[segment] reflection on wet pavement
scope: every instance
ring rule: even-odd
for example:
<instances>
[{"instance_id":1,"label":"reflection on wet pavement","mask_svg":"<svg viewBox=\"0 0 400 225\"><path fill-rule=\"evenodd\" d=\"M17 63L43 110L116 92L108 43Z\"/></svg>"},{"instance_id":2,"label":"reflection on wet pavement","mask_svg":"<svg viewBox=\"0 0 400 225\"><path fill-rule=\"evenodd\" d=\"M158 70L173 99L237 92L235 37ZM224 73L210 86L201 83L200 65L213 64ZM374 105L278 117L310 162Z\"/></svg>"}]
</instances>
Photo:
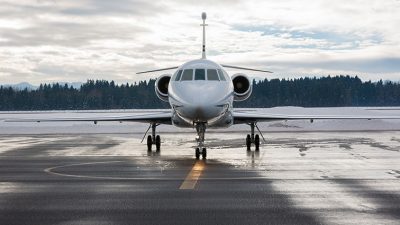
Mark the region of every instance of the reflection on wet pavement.
<instances>
[{"instance_id":1,"label":"reflection on wet pavement","mask_svg":"<svg viewBox=\"0 0 400 225\"><path fill-rule=\"evenodd\" d=\"M398 224L400 212L400 163L399 132L387 132L265 133L267 143L263 143L260 152L245 150L245 133L211 133L207 134L208 159L200 162L194 159L194 134L162 134L162 152L147 152L146 144L140 144L140 136L123 134L113 135L53 135L31 136L0 136L0 220L6 224L66 224L83 223L130 224L133 220L145 224L289 224L360 224Z\"/></svg>"}]
</instances>

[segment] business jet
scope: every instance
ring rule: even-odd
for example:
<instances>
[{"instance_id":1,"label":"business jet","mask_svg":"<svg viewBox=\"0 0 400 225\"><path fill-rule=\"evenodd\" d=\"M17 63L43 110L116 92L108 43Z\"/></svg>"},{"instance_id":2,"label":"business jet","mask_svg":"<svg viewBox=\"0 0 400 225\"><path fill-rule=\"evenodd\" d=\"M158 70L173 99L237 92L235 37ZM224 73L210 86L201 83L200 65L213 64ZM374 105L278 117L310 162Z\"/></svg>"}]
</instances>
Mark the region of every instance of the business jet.
<instances>
[{"instance_id":1,"label":"business jet","mask_svg":"<svg viewBox=\"0 0 400 225\"><path fill-rule=\"evenodd\" d=\"M205 143L205 134L207 129L220 128L226 128L238 124L248 124L250 127L250 132L246 137L244 142L249 152L254 145L255 151L260 151L260 135L263 138L262 134L257 125L258 122L267 122L281 120L310 120L311 122L316 119L400 119L400 117L388 116L323 115L319 116L315 115L283 115L259 113L253 110L247 109L233 110L233 101L243 101L249 98L252 92L252 83L248 76L242 73L237 73L230 77L224 68L231 68L239 70L253 71L271 73L271 71L219 64L206 58L206 36L205 32L206 22L206 13L202 13L202 20L203 38L202 43L201 58L186 62L180 66L152 70L139 72L137 74L157 72L171 70L175 70L173 74L165 74L158 77L155 83L155 92L159 99L169 103L172 109L168 110L157 110L153 112L129 116L85 118L60 118L36 120L18 120L18 122L25 121L34 121L38 122L55 121L93 121L96 125L98 121L129 121L149 123L149 128L146 132L144 138L151 128L151 134L147 138L147 150L151 153L153 145L156 147L156 151L160 151L161 145L161 138L156 132L156 127L161 124L172 125L185 128L195 128L197 132L195 155L196 159L207 157L207 151ZM256 128L261 135L255 133Z\"/></svg>"}]
</instances>

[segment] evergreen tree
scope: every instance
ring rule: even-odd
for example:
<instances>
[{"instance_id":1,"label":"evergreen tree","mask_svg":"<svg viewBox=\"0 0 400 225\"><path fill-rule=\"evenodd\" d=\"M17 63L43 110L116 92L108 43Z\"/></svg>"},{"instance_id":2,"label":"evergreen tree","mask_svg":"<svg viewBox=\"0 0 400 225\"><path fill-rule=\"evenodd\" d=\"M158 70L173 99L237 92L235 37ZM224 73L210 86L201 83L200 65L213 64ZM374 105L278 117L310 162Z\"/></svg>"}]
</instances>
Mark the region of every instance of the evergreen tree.
<instances>
[{"instance_id":1,"label":"evergreen tree","mask_svg":"<svg viewBox=\"0 0 400 225\"><path fill-rule=\"evenodd\" d=\"M392 81L362 82L358 77L342 76L328 77L309 77L293 79L268 79L257 81L253 80L253 92L248 100L234 103L235 107L264 107L287 106L320 107L361 106L400 106L400 84ZM99 80L88 80L78 90L67 84L42 84L35 90L24 89L15 91L13 88L0 86L0 110L67 110L90 109L112 109L169 108L169 104L159 100L154 92L155 79L147 81L140 81L133 84L128 83L119 85L113 81Z\"/></svg>"}]
</instances>

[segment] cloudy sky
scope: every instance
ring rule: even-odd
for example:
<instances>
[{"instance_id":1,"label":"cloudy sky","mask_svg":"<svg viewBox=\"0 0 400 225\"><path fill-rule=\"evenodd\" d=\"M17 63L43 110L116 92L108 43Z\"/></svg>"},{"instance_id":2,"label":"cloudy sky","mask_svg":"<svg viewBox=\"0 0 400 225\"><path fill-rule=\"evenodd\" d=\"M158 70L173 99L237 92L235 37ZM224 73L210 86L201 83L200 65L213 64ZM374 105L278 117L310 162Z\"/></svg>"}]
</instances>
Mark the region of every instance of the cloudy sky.
<instances>
[{"instance_id":1,"label":"cloudy sky","mask_svg":"<svg viewBox=\"0 0 400 225\"><path fill-rule=\"evenodd\" d=\"M275 74L269 75L250 73L254 77L288 78L306 76L338 75L342 74L357 75L365 80L391 79L400 82L400 0L338 0L334 1L322 0L283 0L279 1L223 0L189 0L161 1L121 0L117 1L101 0L0 0L0 84L13 83L26 81L35 84L58 81L75 82L90 79L113 79L120 83L152 78L161 74L135 75L138 71L176 66L201 56L201 24L200 14L204 11L208 13L207 42L207 57L219 63L273 70Z\"/></svg>"}]
</instances>

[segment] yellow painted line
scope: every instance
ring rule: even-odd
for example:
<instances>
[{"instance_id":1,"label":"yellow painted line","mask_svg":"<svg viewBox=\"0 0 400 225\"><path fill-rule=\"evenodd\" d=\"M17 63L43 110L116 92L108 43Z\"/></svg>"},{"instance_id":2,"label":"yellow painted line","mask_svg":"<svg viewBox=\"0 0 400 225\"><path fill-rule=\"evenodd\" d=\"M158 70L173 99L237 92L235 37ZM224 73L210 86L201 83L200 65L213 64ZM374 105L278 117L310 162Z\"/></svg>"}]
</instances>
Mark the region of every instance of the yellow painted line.
<instances>
[{"instance_id":1,"label":"yellow painted line","mask_svg":"<svg viewBox=\"0 0 400 225\"><path fill-rule=\"evenodd\" d=\"M205 165L204 161L197 161L190 172L187 176L184 181L181 185L179 189L194 189L198 180L201 175L201 174L205 167Z\"/></svg>"}]
</instances>

